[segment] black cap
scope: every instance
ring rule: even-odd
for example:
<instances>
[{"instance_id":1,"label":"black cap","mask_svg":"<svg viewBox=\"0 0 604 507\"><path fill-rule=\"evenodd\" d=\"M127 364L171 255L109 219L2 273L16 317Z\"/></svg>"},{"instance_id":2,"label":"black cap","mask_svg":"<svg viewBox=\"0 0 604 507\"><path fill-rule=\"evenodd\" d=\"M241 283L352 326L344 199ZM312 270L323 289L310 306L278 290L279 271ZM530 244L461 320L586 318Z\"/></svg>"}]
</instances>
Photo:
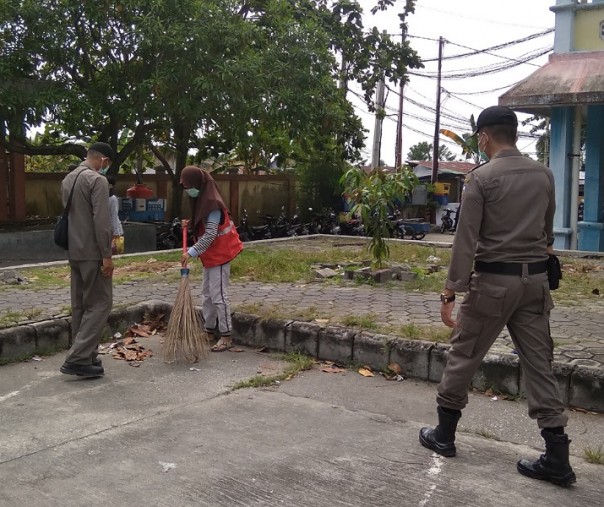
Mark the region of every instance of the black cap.
<instances>
[{"instance_id":1,"label":"black cap","mask_svg":"<svg viewBox=\"0 0 604 507\"><path fill-rule=\"evenodd\" d=\"M473 135L475 135L484 127L496 125L510 125L516 127L518 126L518 122L515 112L508 108L503 106L492 106L483 110L478 117L476 124L476 129Z\"/></svg>"},{"instance_id":2,"label":"black cap","mask_svg":"<svg viewBox=\"0 0 604 507\"><path fill-rule=\"evenodd\" d=\"M102 142L96 142L89 146L89 151L95 151L114 161L114 154L113 150L109 144Z\"/></svg>"}]
</instances>

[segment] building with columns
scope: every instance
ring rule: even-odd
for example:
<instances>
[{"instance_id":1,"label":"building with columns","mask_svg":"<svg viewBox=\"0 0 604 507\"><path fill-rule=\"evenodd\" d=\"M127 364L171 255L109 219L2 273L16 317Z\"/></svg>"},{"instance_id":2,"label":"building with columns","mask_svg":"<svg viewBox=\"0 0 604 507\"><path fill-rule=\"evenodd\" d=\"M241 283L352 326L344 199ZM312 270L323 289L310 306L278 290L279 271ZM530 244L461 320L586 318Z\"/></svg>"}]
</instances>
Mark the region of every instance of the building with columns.
<instances>
[{"instance_id":1,"label":"building with columns","mask_svg":"<svg viewBox=\"0 0 604 507\"><path fill-rule=\"evenodd\" d=\"M587 251L604 251L604 0L556 0L556 4L550 8L555 14L555 35L554 52L550 55L549 62L500 97L498 103L518 111L550 117L550 142L549 165L554 174L556 185L557 207L554 225L555 241L554 246L558 249L575 249ZM584 212L582 221L578 221L579 193L579 183L582 158L584 162Z\"/></svg>"}]
</instances>

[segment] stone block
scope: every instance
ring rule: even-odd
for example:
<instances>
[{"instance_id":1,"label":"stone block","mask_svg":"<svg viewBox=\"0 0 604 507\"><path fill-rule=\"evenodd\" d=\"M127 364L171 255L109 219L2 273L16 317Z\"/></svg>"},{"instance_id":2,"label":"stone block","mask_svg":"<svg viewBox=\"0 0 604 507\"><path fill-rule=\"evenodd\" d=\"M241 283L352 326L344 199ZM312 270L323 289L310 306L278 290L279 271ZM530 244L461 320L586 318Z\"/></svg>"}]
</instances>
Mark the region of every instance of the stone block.
<instances>
[{"instance_id":1,"label":"stone block","mask_svg":"<svg viewBox=\"0 0 604 507\"><path fill-rule=\"evenodd\" d=\"M287 327L285 344L286 342L286 352L301 352L309 355L313 357L318 357L318 344L319 334L322 328L319 324L299 321L294 321L291 325Z\"/></svg>"},{"instance_id":2,"label":"stone block","mask_svg":"<svg viewBox=\"0 0 604 507\"><path fill-rule=\"evenodd\" d=\"M401 338L390 341L390 362L395 362L402 368L404 377L420 378L425 380L429 378L429 373L430 353L435 344L418 340L406 340Z\"/></svg>"},{"instance_id":3,"label":"stone block","mask_svg":"<svg viewBox=\"0 0 604 507\"><path fill-rule=\"evenodd\" d=\"M57 319L38 322L32 324L36 334L36 351L49 351L69 348L71 341L71 327L70 322L66 319Z\"/></svg>"},{"instance_id":4,"label":"stone block","mask_svg":"<svg viewBox=\"0 0 604 507\"><path fill-rule=\"evenodd\" d=\"M256 327L259 320L258 316L243 313L235 312L232 317L232 327L233 325L232 334L233 340L238 343L255 347L257 346Z\"/></svg>"},{"instance_id":5,"label":"stone block","mask_svg":"<svg viewBox=\"0 0 604 507\"><path fill-rule=\"evenodd\" d=\"M353 348L353 362L364 365L368 365L375 369L382 369L388 365L389 355L388 343L391 338L383 335L376 335L365 332L361 332L354 337Z\"/></svg>"},{"instance_id":6,"label":"stone block","mask_svg":"<svg viewBox=\"0 0 604 507\"><path fill-rule=\"evenodd\" d=\"M583 366L579 366L574 369L571 376L569 395L569 405L571 406L604 413L604 371L600 368Z\"/></svg>"},{"instance_id":7,"label":"stone block","mask_svg":"<svg viewBox=\"0 0 604 507\"><path fill-rule=\"evenodd\" d=\"M317 357L323 360L327 360L348 363L352 362L354 338L355 332L343 327L333 326L329 326L321 329L319 333Z\"/></svg>"},{"instance_id":8,"label":"stone block","mask_svg":"<svg viewBox=\"0 0 604 507\"><path fill-rule=\"evenodd\" d=\"M286 346L285 342L286 338L286 329L293 321L291 320L271 319L269 320L259 320L256 325L256 346L260 347L264 346L270 349L282 352L285 351Z\"/></svg>"},{"instance_id":9,"label":"stone block","mask_svg":"<svg viewBox=\"0 0 604 507\"><path fill-rule=\"evenodd\" d=\"M1 330L0 331L0 358L5 359L16 359L34 353L36 346L36 331L31 325L23 325Z\"/></svg>"},{"instance_id":10,"label":"stone block","mask_svg":"<svg viewBox=\"0 0 604 507\"><path fill-rule=\"evenodd\" d=\"M519 386L520 377L518 356L511 354L487 354L471 380L471 386L476 389L483 391L490 389L497 393L508 394L514 396L518 395L520 391Z\"/></svg>"},{"instance_id":11,"label":"stone block","mask_svg":"<svg viewBox=\"0 0 604 507\"><path fill-rule=\"evenodd\" d=\"M430 359L428 380L432 382L440 382L446 365L449 346L448 344L439 343L435 343L430 352Z\"/></svg>"}]
</instances>

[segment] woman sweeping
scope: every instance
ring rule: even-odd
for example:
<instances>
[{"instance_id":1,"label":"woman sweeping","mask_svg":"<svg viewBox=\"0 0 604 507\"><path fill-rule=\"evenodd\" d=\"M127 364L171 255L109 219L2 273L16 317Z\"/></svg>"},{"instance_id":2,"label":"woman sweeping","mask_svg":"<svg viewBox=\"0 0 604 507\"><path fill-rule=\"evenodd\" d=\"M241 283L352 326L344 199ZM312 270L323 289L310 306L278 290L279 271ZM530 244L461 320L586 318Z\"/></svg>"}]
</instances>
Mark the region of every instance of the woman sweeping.
<instances>
[{"instance_id":1,"label":"woman sweeping","mask_svg":"<svg viewBox=\"0 0 604 507\"><path fill-rule=\"evenodd\" d=\"M186 166L181 173L180 183L190 199L192 212L191 229L197 242L182 255L181 263L184 267L191 257L199 257L204 269L202 287L202 314L207 333L213 334L219 341L210 349L215 352L228 351L233 345L231 335L232 325L230 307L227 292L229 282L231 261L243 250L243 246L229 212L215 182L208 172L194 166Z\"/></svg>"}]
</instances>

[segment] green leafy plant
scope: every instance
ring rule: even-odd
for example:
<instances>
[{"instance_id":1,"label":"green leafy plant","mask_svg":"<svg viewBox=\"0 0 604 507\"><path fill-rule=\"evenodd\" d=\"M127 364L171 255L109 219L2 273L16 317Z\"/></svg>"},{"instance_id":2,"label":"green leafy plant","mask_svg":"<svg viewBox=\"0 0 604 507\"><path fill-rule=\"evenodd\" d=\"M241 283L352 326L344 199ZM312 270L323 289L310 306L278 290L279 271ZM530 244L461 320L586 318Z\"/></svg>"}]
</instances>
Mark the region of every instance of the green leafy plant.
<instances>
[{"instance_id":1,"label":"green leafy plant","mask_svg":"<svg viewBox=\"0 0 604 507\"><path fill-rule=\"evenodd\" d=\"M353 204L350 214L358 214L367 228L371 240L368 248L373 257L373 263L376 268L382 268L390 253L386 239L390 237L392 233L390 221L387 217L397 203L401 201L419 184L419 180L409 167L402 167L400 171L392 173L388 173L381 169L377 168L368 173L359 168L352 168L343 175L341 180L344 190Z\"/></svg>"}]
</instances>

